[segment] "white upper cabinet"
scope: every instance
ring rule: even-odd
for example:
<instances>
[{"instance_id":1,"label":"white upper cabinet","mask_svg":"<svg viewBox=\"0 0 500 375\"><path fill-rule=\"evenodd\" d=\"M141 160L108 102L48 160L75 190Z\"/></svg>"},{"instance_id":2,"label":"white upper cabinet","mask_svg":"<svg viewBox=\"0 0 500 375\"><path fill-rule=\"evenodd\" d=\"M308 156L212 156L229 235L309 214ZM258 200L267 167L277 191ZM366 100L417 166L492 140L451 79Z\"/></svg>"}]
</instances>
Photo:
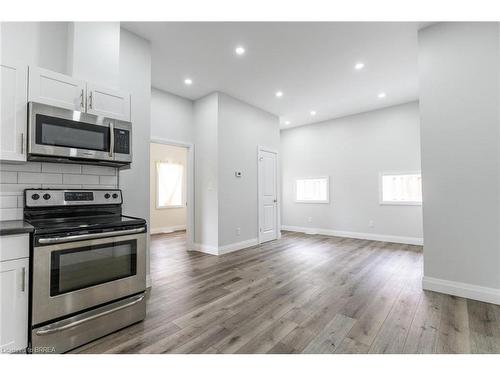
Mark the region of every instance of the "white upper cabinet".
<instances>
[{"instance_id":1,"label":"white upper cabinet","mask_svg":"<svg viewBox=\"0 0 500 375\"><path fill-rule=\"evenodd\" d=\"M26 161L26 147L27 113L27 88L28 66L9 63L2 60L0 63L0 160L7 161Z\"/></svg>"},{"instance_id":2,"label":"white upper cabinet","mask_svg":"<svg viewBox=\"0 0 500 375\"><path fill-rule=\"evenodd\" d=\"M99 87L89 83L87 85L87 113L103 116L120 120L129 121L131 117L130 108L130 94Z\"/></svg>"},{"instance_id":3,"label":"white upper cabinet","mask_svg":"<svg viewBox=\"0 0 500 375\"><path fill-rule=\"evenodd\" d=\"M30 66L29 71L29 101L31 101L76 111L85 111L86 86L85 82L59 73L37 67Z\"/></svg>"}]
</instances>

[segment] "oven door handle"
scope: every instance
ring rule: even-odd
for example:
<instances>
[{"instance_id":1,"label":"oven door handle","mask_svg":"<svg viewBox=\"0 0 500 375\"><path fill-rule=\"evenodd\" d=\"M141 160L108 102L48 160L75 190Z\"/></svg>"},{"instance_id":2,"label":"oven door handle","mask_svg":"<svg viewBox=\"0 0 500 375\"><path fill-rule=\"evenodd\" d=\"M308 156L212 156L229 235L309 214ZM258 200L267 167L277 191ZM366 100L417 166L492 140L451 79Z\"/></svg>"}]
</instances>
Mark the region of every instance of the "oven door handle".
<instances>
[{"instance_id":1,"label":"oven door handle","mask_svg":"<svg viewBox=\"0 0 500 375\"><path fill-rule=\"evenodd\" d=\"M67 330L83 324L96 319L113 313L119 311L137 304L145 298L144 294L143 294L132 301L118 306L84 318L67 324L60 325L60 323L56 323L46 326L48 328L39 329L35 332L37 336L42 336L51 334Z\"/></svg>"},{"instance_id":2,"label":"oven door handle","mask_svg":"<svg viewBox=\"0 0 500 375\"><path fill-rule=\"evenodd\" d=\"M38 241L41 244L55 244L64 242L84 240L118 236L123 235L139 233L144 232L144 228L133 228L135 229L120 230L112 232L95 233L89 234L76 235L61 237L40 238Z\"/></svg>"}]
</instances>

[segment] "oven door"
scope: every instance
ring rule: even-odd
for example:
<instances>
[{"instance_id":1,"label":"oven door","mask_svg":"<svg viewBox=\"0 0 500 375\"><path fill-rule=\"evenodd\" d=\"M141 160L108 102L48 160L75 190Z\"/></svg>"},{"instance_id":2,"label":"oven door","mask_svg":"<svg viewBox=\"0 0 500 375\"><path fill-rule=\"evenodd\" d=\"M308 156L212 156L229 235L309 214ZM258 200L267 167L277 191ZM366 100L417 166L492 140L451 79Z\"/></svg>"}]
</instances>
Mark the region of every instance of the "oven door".
<instances>
[{"instance_id":1,"label":"oven door","mask_svg":"<svg viewBox=\"0 0 500 375\"><path fill-rule=\"evenodd\" d=\"M111 120L85 113L58 108L37 103L29 102L29 139L28 148L30 156L39 156L110 161L114 160L111 141L112 137L110 125Z\"/></svg>"},{"instance_id":2,"label":"oven door","mask_svg":"<svg viewBox=\"0 0 500 375\"><path fill-rule=\"evenodd\" d=\"M72 237L75 242L58 243L51 245L34 247L33 256L33 274L32 283L33 287L32 322L33 326L68 315L144 291L146 287L146 233L135 234L78 241L77 235ZM57 238L52 239L57 242Z\"/></svg>"}]
</instances>

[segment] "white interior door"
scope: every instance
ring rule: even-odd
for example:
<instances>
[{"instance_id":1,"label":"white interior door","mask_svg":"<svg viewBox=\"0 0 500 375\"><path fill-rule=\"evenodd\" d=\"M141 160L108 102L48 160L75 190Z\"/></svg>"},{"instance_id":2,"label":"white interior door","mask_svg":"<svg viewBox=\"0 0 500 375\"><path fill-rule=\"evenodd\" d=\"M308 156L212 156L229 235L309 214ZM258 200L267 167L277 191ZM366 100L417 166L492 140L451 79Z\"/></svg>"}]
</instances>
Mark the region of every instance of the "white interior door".
<instances>
[{"instance_id":1,"label":"white interior door","mask_svg":"<svg viewBox=\"0 0 500 375\"><path fill-rule=\"evenodd\" d=\"M277 173L277 153L265 150L259 149L258 160L259 184L259 242L264 242L276 239L278 238L278 196Z\"/></svg>"}]
</instances>

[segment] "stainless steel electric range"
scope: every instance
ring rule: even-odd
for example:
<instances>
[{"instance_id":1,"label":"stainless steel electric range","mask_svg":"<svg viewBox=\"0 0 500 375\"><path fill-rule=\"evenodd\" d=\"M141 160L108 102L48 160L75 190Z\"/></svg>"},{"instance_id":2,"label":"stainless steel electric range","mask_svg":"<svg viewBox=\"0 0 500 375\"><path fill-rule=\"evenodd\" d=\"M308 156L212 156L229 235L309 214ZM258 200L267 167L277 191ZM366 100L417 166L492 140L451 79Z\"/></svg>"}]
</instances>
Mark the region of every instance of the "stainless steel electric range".
<instances>
[{"instance_id":1,"label":"stainless steel electric range","mask_svg":"<svg viewBox=\"0 0 500 375\"><path fill-rule=\"evenodd\" d=\"M146 311L145 299L146 279L146 220L122 215L122 190L91 190L27 189L24 193L25 202L24 219L36 228L32 237L31 253L30 302L30 353L62 353L144 319Z\"/></svg>"}]
</instances>

